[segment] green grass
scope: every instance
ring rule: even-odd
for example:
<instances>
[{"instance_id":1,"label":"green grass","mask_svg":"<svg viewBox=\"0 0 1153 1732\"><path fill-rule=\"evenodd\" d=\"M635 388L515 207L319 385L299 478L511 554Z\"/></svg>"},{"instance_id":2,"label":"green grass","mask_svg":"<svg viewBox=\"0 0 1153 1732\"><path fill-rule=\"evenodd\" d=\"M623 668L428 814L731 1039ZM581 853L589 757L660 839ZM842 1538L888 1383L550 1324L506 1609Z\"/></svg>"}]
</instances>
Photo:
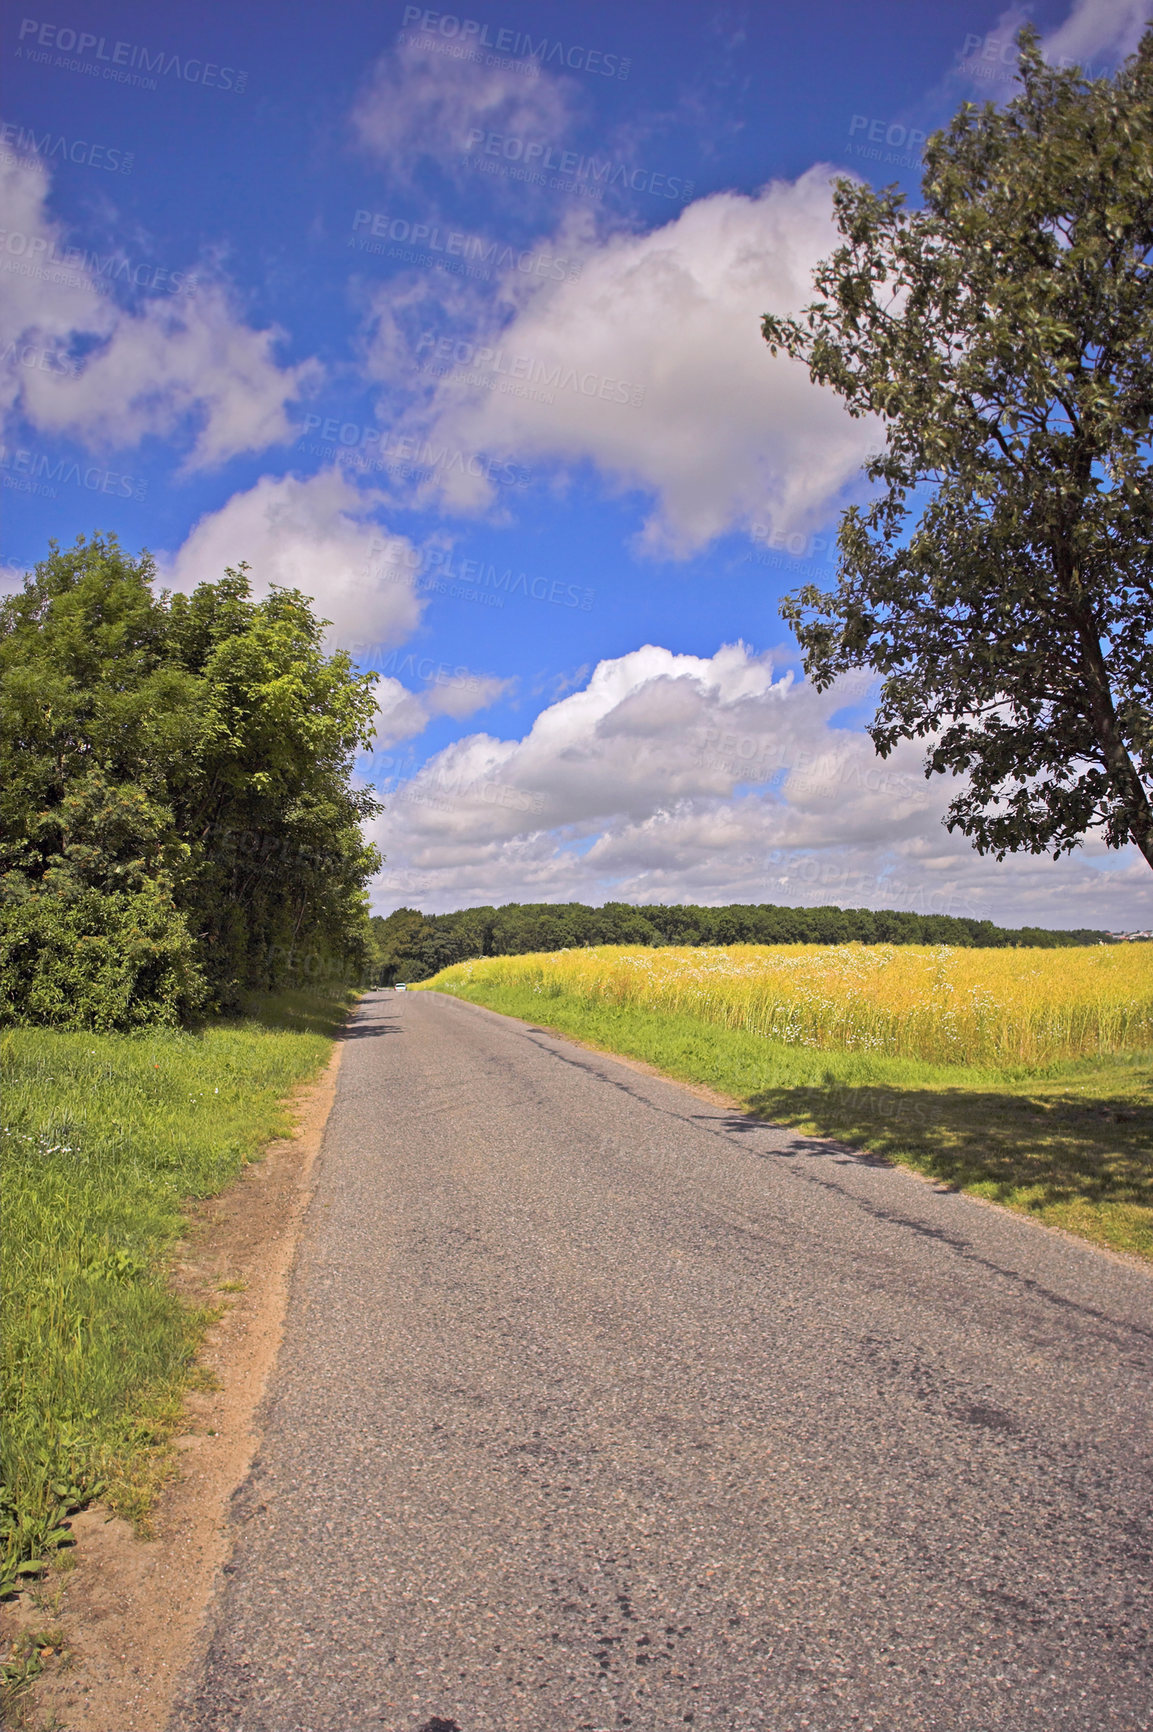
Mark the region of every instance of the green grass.
<instances>
[{"instance_id":1,"label":"green grass","mask_svg":"<svg viewBox=\"0 0 1153 1732\"><path fill-rule=\"evenodd\" d=\"M786 1044L684 1015L592 1003L564 994L538 995L526 988L456 980L424 984L556 1030L602 1050L638 1059L675 1078L709 1086L760 1117L851 1144L1115 1250L1153 1260L1153 1053L1074 1060L1039 1068L981 1069Z\"/></svg>"},{"instance_id":2,"label":"green grass","mask_svg":"<svg viewBox=\"0 0 1153 1732\"><path fill-rule=\"evenodd\" d=\"M197 1030L97 1035L14 1027L0 1037L4 1077L2 1194L6 1248L0 1297L0 1395L6 1422L0 1446L0 1592L8 1592L21 1573L32 1574L66 1538L63 1517L99 1493L119 1512L140 1519L155 1486L162 1445L178 1415L200 1335L210 1313L191 1314L167 1288L165 1256L184 1228L183 1203L219 1192L289 1124L280 1100L324 1066L347 1003L300 994L251 1001L244 1017Z\"/></svg>"}]
</instances>

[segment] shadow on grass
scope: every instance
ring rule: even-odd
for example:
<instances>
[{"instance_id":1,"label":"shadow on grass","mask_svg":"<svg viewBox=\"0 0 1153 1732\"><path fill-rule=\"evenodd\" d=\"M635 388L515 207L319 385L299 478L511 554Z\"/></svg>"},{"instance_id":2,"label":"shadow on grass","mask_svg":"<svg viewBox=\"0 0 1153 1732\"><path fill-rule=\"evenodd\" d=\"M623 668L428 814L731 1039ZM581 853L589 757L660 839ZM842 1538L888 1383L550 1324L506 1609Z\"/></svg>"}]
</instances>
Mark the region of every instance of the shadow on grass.
<instances>
[{"instance_id":1,"label":"shadow on grass","mask_svg":"<svg viewBox=\"0 0 1153 1732\"><path fill-rule=\"evenodd\" d=\"M525 1022L531 1039L544 1017L547 1031L607 1054L636 1059L674 1081L706 1085L759 1118L841 1143L851 1159L906 1164L945 1186L1013 1207L1101 1246L1153 1260L1153 1052L1092 1055L1037 1069L978 1070L881 1055L816 1050L777 1042L682 1014L596 1004L475 981L454 986L454 996ZM720 1120L730 1133L751 1128L738 1112Z\"/></svg>"},{"instance_id":2,"label":"shadow on grass","mask_svg":"<svg viewBox=\"0 0 1153 1732\"><path fill-rule=\"evenodd\" d=\"M865 1147L873 1156L905 1163L956 1189L978 1189L984 1196L1040 1212L1070 1205L1127 1205L1153 1213L1153 1103L1128 1096L1080 1097L1070 1090L1037 1088L1016 1093L974 1089L923 1089L877 1085L850 1089L832 1082L823 1086L792 1086L761 1089L747 1098L753 1114Z\"/></svg>"},{"instance_id":3,"label":"shadow on grass","mask_svg":"<svg viewBox=\"0 0 1153 1732\"><path fill-rule=\"evenodd\" d=\"M352 990L335 994L322 994L300 990L269 994L252 994L244 1000L240 1014L243 1019L254 1021L269 1029L285 1032L317 1034L329 1039L341 1038L357 994Z\"/></svg>"}]
</instances>

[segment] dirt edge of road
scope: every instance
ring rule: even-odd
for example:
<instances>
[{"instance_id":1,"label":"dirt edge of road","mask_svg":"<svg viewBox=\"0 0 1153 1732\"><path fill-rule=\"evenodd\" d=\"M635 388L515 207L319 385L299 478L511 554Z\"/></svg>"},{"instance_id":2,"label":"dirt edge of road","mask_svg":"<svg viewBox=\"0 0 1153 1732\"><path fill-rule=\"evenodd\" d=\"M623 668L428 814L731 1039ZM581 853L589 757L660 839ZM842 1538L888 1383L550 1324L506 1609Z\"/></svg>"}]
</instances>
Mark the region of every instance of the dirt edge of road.
<instances>
[{"instance_id":1,"label":"dirt edge of road","mask_svg":"<svg viewBox=\"0 0 1153 1732\"><path fill-rule=\"evenodd\" d=\"M340 1040L321 1077L289 1097L294 1133L274 1143L225 1191L188 1209L189 1232L174 1250L172 1284L189 1303L224 1311L205 1336L198 1361L216 1385L209 1392L192 1391L186 1400L176 1473L150 1512L153 1539L139 1540L129 1524L96 1504L70 1519L76 1542L66 1574L55 1572L4 1610L9 1641L25 1629L61 1628L67 1635L67 1661L52 1661L20 1702L14 1724L70 1732L164 1732L183 1677L201 1656L208 1633L206 1616L232 1544L228 1503L250 1468L259 1442L258 1411L278 1354L295 1254L312 1188L312 1172L333 1101L344 1044Z\"/></svg>"}]
</instances>

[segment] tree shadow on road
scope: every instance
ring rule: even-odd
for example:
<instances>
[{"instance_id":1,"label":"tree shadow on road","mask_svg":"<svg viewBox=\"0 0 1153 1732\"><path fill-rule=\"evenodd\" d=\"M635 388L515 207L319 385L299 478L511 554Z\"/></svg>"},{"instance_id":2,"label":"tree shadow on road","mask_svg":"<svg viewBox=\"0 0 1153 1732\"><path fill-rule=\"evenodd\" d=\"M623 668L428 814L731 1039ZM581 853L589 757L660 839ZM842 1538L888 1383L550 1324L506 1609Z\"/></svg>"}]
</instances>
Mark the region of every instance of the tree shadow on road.
<instances>
[{"instance_id":1,"label":"tree shadow on road","mask_svg":"<svg viewBox=\"0 0 1153 1732\"><path fill-rule=\"evenodd\" d=\"M343 1041L367 1039L403 1034L404 1030L402 1021L393 1017L386 1020L381 1020L349 1022L337 1031L336 1038Z\"/></svg>"}]
</instances>

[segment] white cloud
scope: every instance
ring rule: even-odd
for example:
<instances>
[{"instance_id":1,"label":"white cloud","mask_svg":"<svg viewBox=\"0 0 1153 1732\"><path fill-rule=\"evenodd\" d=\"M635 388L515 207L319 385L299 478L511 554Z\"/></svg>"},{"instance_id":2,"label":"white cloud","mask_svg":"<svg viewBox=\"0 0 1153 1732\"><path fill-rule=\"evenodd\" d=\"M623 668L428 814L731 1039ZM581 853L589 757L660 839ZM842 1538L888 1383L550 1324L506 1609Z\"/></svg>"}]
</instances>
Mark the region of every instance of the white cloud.
<instances>
[{"instance_id":1,"label":"white cloud","mask_svg":"<svg viewBox=\"0 0 1153 1732\"><path fill-rule=\"evenodd\" d=\"M952 791L942 779L924 780L921 748L907 744L882 762L863 733L832 725L838 709L864 695L860 681L821 694L773 674L769 661L736 644L703 659L650 646L598 665L585 687L545 709L519 741L478 733L447 747L392 793L374 835L389 860L375 894L384 909L409 900L433 909L508 900L742 901L910 908L1018 923L1128 925L1153 918L1153 886L1146 868L1093 846L1069 863L1024 857L999 864L980 857L939 823Z\"/></svg>"},{"instance_id":2,"label":"white cloud","mask_svg":"<svg viewBox=\"0 0 1153 1732\"><path fill-rule=\"evenodd\" d=\"M64 264L68 251L63 228L47 214L48 172L40 160L9 157L0 168L0 196L6 216L3 310L0 314L0 406L9 425L19 415L42 434L75 438L88 447L131 447L148 435L195 435L186 468L203 468L289 439L292 431L287 404L315 386L320 372L315 362L283 367L276 361L277 330L256 331L241 321L225 284L204 280L193 297L156 296L130 312L102 292L82 260Z\"/></svg>"},{"instance_id":3,"label":"white cloud","mask_svg":"<svg viewBox=\"0 0 1153 1732\"><path fill-rule=\"evenodd\" d=\"M408 786L403 798L428 809L421 828L450 845L501 842L522 832L527 809L537 814L536 828L567 827L593 837L601 826L636 827L693 801L727 801L740 786L778 784L787 799L795 786L815 812L828 813L828 824L853 824L854 800L871 797L864 780L874 754L863 735L837 732L835 756L811 750L812 731L847 701L847 684L824 696L793 684L791 673L775 680L770 660L739 644L722 647L711 659L676 654L652 644L598 665L585 686L542 710L522 741L504 741L480 733L447 746ZM923 797L921 788L889 766L886 785L890 801ZM455 797L436 809L428 798L450 787ZM794 821L794 840L807 839L800 813ZM497 798L490 790L494 782L509 792Z\"/></svg>"},{"instance_id":4,"label":"white cloud","mask_svg":"<svg viewBox=\"0 0 1153 1732\"><path fill-rule=\"evenodd\" d=\"M316 599L319 614L333 621L333 640L341 645L401 643L418 625L422 606L413 586L420 560L406 539L386 533L371 517L384 501L379 493L358 489L337 470L329 469L307 479L263 477L251 490L233 495L223 507L202 517L162 570L166 583L186 591L202 581L218 581L226 567L248 562L256 595L266 594L270 584L298 588Z\"/></svg>"},{"instance_id":5,"label":"white cloud","mask_svg":"<svg viewBox=\"0 0 1153 1732\"><path fill-rule=\"evenodd\" d=\"M773 183L754 198L730 192L699 200L662 228L643 235L617 234L587 246L580 280L544 284L502 330L455 336L439 352L428 337L420 341L421 357L447 367L429 411L435 435L465 449L570 468L591 461L616 490L638 488L655 501L643 535L650 547L687 553L727 530L757 523L803 529L823 517L878 438L878 431L847 417L833 393L813 386L803 365L770 355L759 330L765 311L795 312L812 297L812 266L835 246L827 171L816 167L794 183ZM443 492L450 507L481 509L491 497L483 482L465 476Z\"/></svg>"},{"instance_id":6,"label":"white cloud","mask_svg":"<svg viewBox=\"0 0 1153 1732\"><path fill-rule=\"evenodd\" d=\"M1040 40L1044 58L1055 67L1079 65L1086 74L1095 78L1110 73L1135 49L1153 16L1150 0L1077 0L1065 21ZM1030 18L1028 9L1013 3L1002 12L991 30L967 32L959 61L952 73L972 95L1007 102L1018 94L1016 37Z\"/></svg>"},{"instance_id":7,"label":"white cloud","mask_svg":"<svg viewBox=\"0 0 1153 1732\"><path fill-rule=\"evenodd\" d=\"M1055 66L1070 61L1095 71L1100 63L1117 63L1135 50L1145 29L1153 18L1153 9L1148 0L1077 0L1065 22L1043 39L1042 47L1048 61Z\"/></svg>"},{"instance_id":8,"label":"white cloud","mask_svg":"<svg viewBox=\"0 0 1153 1732\"><path fill-rule=\"evenodd\" d=\"M458 45L432 41L408 41L380 56L352 113L352 127L360 145L384 163L394 181L409 182L420 159L432 159L448 171L459 171L473 130L558 138L570 122L576 86L569 80L560 80L533 69L530 76L511 63L488 66L459 57Z\"/></svg>"},{"instance_id":9,"label":"white cloud","mask_svg":"<svg viewBox=\"0 0 1153 1732\"><path fill-rule=\"evenodd\" d=\"M37 372L24 381L23 408L28 419L46 434L78 436L86 445L134 446L148 434L175 435L186 422L198 428L186 468L211 467L243 452L259 452L293 437L287 405L316 383L320 370L312 363L282 369L275 360L276 331L254 331L239 323L223 287L204 287L193 301L150 299L138 313L121 315L74 380Z\"/></svg>"},{"instance_id":10,"label":"white cloud","mask_svg":"<svg viewBox=\"0 0 1153 1732\"><path fill-rule=\"evenodd\" d=\"M431 721L441 715L462 720L490 706L511 689L513 682L493 676L474 675L466 670L450 670L430 659L413 655L404 659L415 663L416 677L421 678L426 663L429 669L423 689L414 691L392 676L382 677L376 688L378 715L375 745L377 753L422 734Z\"/></svg>"}]
</instances>

